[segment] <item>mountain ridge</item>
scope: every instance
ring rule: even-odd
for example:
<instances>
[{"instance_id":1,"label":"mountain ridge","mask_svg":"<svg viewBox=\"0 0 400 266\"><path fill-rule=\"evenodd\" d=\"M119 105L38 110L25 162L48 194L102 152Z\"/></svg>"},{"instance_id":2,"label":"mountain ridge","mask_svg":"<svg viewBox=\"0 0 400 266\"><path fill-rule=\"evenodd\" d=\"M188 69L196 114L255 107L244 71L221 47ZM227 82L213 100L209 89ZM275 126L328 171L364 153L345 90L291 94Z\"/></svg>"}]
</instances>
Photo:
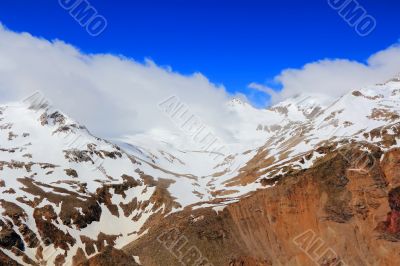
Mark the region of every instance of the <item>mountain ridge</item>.
<instances>
[{"instance_id":1,"label":"mountain ridge","mask_svg":"<svg viewBox=\"0 0 400 266\"><path fill-rule=\"evenodd\" d=\"M0 260L33 265L47 262L51 264L60 265L71 263L75 265L104 260L104 254L118 254L121 249L128 252L127 258L133 266L143 260L149 263L150 259L132 256L149 256L136 248L164 222L180 214L188 219L195 214L202 219L219 219L219 212L231 223L237 223L231 210L257 195L264 194L269 197L268 191L279 191L282 183L286 190L290 179L306 172L314 178L320 174L311 169L321 169L321 163L334 155L341 158L337 163L349 170L366 174L377 166L398 144L400 115L400 82L396 78L386 83L351 91L327 106L308 96L287 100L265 110L258 110L248 105L233 101L228 107L240 117L239 128L232 131L239 143L226 143L229 153L219 160L214 160L208 153L193 149L193 144L189 144L187 151L180 148L187 139L167 138L161 141L157 137L164 132L124 137L114 143L93 136L86 127L80 125L36 95L26 101L0 107L0 187L1 201L0 232L7 240L0 243ZM252 252L243 255L250 265L260 259ZM380 224L383 231L397 233L397 226ZM331 215L336 221L348 222L347 218L336 213ZM220 260L207 251L209 263ZM343 191L340 181L333 178L333 182ZM313 186L322 186L326 186L316 179ZM396 220L396 213L390 218ZM329 193L337 193L328 188Z\"/></svg>"}]
</instances>

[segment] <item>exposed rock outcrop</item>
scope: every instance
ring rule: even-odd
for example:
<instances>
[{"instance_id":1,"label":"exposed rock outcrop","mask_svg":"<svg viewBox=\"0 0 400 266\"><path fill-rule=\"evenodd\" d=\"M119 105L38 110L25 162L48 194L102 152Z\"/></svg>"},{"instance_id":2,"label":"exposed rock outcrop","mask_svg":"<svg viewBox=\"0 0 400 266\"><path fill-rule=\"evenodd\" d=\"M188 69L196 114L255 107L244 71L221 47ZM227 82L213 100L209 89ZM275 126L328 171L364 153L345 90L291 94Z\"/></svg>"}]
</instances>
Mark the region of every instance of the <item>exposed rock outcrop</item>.
<instances>
[{"instance_id":1,"label":"exposed rock outcrop","mask_svg":"<svg viewBox=\"0 0 400 266\"><path fill-rule=\"evenodd\" d=\"M400 170L400 153L396 149L386 153L380 163L380 153L370 154L377 163L365 169L366 163L355 160L359 157L358 145L346 150L353 156L344 157L342 152L336 151L328 154L316 161L312 168L281 178L276 186L261 190L226 207L223 211L218 213L211 209L186 210L168 217L141 239L125 248L128 253L138 254L145 266L178 265L177 252L184 253L189 247L194 246L214 265L311 265L315 263L320 265L396 265L400 263L397 252L400 247L397 241L399 234L400 187L396 187ZM171 236L164 241L157 240L168 230L175 230L180 233ZM192 217L200 217L204 218L194 223Z\"/></svg>"}]
</instances>

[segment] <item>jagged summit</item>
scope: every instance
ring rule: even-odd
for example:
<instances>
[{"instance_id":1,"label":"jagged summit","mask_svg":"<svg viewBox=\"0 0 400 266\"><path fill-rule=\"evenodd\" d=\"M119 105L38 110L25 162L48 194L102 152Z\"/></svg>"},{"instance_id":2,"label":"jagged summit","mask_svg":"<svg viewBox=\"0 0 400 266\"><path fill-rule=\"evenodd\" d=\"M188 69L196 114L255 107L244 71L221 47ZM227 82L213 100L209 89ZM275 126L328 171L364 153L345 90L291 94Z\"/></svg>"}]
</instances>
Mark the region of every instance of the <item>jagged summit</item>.
<instances>
[{"instance_id":1,"label":"jagged summit","mask_svg":"<svg viewBox=\"0 0 400 266\"><path fill-rule=\"evenodd\" d=\"M229 106L233 106L237 105L242 106L248 105L248 103L247 103L243 100L239 98L235 97L236 98L231 99L228 103Z\"/></svg>"}]
</instances>

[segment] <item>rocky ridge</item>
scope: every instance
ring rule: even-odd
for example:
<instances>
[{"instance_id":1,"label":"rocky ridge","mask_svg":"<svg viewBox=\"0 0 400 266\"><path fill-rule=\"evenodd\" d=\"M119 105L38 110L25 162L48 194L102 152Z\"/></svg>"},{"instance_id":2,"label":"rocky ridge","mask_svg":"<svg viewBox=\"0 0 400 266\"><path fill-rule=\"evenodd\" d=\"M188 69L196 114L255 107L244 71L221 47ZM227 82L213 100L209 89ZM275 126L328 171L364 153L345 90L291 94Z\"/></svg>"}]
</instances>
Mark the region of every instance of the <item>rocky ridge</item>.
<instances>
[{"instance_id":1,"label":"rocky ridge","mask_svg":"<svg viewBox=\"0 0 400 266\"><path fill-rule=\"evenodd\" d=\"M258 140L255 146L231 145L232 151L219 161L210 161L205 165L210 168L194 169L191 160L205 158L201 153L171 149L161 143L149 148L138 145L137 138L119 145L92 136L89 131L60 112L43 105L14 103L0 108L0 212L0 261L9 265L72 265L178 265L183 262L187 265L311 265L396 265L400 228L399 180L400 154L398 145L400 130L400 81L392 80L387 83L351 91L328 106L319 105L315 100L291 100L257 113L261 116L273 115L262 123L252 121L253 134ZM242 113L245 121L250 106L233 104L229 108Z\"/></svg>"}]
</instances>

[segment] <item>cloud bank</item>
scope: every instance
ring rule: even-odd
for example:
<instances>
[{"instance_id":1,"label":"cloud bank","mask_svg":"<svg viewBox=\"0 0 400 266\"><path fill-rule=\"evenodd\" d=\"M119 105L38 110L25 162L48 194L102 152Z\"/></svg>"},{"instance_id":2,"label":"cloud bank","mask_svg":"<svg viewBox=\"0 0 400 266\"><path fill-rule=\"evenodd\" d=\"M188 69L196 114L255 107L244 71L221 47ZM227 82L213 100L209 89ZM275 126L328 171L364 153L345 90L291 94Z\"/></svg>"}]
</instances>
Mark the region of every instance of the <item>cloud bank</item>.
<instances>
[{"instance_id":1,"label":"cloud bank","mask_svg":"<svg viewBox=\"0 0 400 266\"><path fill-rule=\"evenodd\" d=\"M228 121L229 115L223 105L230 97L223 87L213 84L205 77L198 73L186 77L169 69L160 67L150 61L140 63L128 58L106 54L84 54L72 46L58 40L50 41L34 37L27 33L16 33L0 26L0 102L4 103L23 99L36 91L40 91L58 108L76 120L85 125L94 133L103 137L115 137L147 131L157 127L170 129L174 130L174 126L169 119L157 108L158 103L174 94L190 107L191 111L201 117L207 125L215 128L222 123Z\"/></svg>"},{"instance_id":2,"label":"cloud bank","mask_svg":"<svg viewBox=\"0 0 400 266\"><path fill-rule=\"evenodd\" d=\"M152 61L139 62L125 57L106 54L85 54L74 47L59 40L51 41L35 37L27 33L15 33L0 25L0 103L21 100L38 90L44 93L54 105L82 124L87 126L95 135L110 138L150 131L154 129L163 129L179 131L159 109L157 104L173 95L179 97L181 101L189 106L191 112L201 118L206 125L215 130L217 135L224 139L229 137L229 125L235 125L238 118L225 108L225 104L232 97L223 86L214 84L201 74L183 75L175 72L168 68L158 66ZM351 61L346 59L327 59L307 64L300 69L285 69L274 80L283 88L278 93L265 85L250 83L249 88L271 95L273 103L301 94L312 94L331 101L352 89L384 82L400 72L400 45L395 45L372 55L364 62Z\"/></svg>"},{"instance_id":3,"label":"cloud bank","mask_svg":"<svg viewBox=\"0 0 400 266\"><path fill-rule=\"evenodd\" d=\"M370 56L365 63L343 59L326 59L304 65L301 69L287 69L282 71L274 80L281 85L282 89L278 94L274 93L269 93L269 87L260 84L252 83L248 87L259 90L263 90L267 93L271 94L273 103L278 102L283 99L301 94L312 94L328 100L331 100L341 96L350 90L385 82L400 73L400 45L396 44L384 50L378 52Z\"/></svg>"}]
</instances>

